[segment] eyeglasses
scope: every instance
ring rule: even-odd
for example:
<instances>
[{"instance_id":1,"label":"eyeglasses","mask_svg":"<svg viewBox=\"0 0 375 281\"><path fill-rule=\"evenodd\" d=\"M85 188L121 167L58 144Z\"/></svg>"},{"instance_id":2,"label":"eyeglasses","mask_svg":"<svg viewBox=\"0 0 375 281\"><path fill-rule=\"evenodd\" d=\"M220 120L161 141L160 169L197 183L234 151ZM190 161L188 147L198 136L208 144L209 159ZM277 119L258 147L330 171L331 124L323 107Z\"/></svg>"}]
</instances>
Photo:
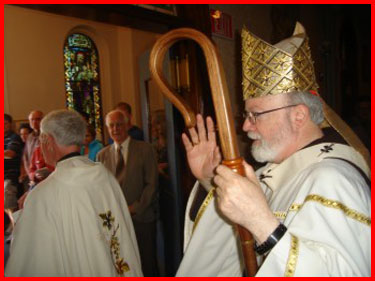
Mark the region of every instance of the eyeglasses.
<instances>
[{"instance_id":1,"label":"eyeglasses","mask_svg":"<svg viewBox=\"0 0 375 281\"><path fill-rule=\"evenodd\" d=\"M244 112L243 115L244 118L249 120L251 123L251 124L255 125L256 124L256 120L260 115L272 112L283 109L291 107L298 105L299 104L293 104L295 105L290 105L273 109L261 112Z\"/></svg>"}]
</instances>

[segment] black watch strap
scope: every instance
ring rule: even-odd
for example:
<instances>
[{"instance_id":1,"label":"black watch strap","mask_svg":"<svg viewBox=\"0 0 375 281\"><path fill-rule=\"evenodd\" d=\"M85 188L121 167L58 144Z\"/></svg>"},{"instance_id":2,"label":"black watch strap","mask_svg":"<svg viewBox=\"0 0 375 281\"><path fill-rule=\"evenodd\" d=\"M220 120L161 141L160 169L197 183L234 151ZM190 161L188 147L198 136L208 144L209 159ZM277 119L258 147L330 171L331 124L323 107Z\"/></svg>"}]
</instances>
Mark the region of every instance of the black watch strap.
<instances>
[{"instance_id":1,"label":"black watch strap","mask_svg":"<svg viewBox=\"0 0 375 281\"><path fill-rule=\"evenodd\" d=\"M265 242L264 242L260 245L254 244L254 250L260 255L264 254L273 248L277 243L283 236L287 230L286 226L281 223L280 223L276 229L272 232Z\"/></svg>"}]
</instances>

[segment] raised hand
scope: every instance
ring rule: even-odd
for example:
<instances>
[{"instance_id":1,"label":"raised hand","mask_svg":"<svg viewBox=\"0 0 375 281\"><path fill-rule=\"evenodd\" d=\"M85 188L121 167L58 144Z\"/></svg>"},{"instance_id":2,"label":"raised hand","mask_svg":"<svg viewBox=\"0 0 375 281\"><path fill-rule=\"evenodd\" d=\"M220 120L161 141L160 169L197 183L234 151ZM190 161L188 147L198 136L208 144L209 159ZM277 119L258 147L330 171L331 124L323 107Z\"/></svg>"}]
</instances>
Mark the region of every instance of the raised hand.
<instances>
[{"instance_id":1,"label":"raised hand","mask_svg":"<svg viewBox=\"0 0 375 281\"><path fill-rule=\"evenodd\" d=\"M182 135L182 139L187 153L187 157L190 168L193 174L198 180L203 181L209 181L213 178L214 174L214 169L217 167L221 160L221 155L218 147L216 141L216 136L212 119L209 117L206 118L207 132L206 127L202 117L199 113L197 116L197 130L194 128L189 129L189 132L191 140L189 138L184 132Z\"/></svg>"}]
</instances>

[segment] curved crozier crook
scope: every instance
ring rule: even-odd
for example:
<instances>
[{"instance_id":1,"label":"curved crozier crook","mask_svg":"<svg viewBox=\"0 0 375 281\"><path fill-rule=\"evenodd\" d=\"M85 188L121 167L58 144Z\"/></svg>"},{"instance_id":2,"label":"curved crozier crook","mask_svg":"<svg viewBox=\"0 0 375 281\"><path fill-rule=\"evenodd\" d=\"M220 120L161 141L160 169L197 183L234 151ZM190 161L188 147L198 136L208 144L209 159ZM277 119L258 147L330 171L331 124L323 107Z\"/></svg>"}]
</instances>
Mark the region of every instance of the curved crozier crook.
<instances>
[{"instance_id":1,"label":"curved crozier crook","mask_svg":"<svg viewBox=\"0 0 375 281\"><path fill-rule=\"evenodd\" d=\"M239 154L233 118L228 91L223 68L219 54L214 44L202 33L196 30L188 28L179 28L171 31L165 34L157 40L151 52L149 65L152 78L154 79L163 93L178 109L182 114L184 118L186 126L190 128L194 126L196 122L194 113L182 97L177 94L163 77L162 67L165 54L171 45L177 41L183 39L190 39L196 41L200 46L204 53L206 61L217 122L222 154L224 159L223 164L227 166L240 175L245 176L245 171ZM257 270L257 264L253 246L254 241L251 233L241 226L237 226L241 242L242 254L244 258L245 265L248 276L254 276Z\"/></svg>"},{"instance_id":2,"label":"curved crozier crook","mask_svg":"<svg viewBox=\"0 0 375 281\"><path fill-rule=\"evenodd\" d=\"M195 114L191 108L183 98L178 94L175 91L169 84L167 80L163 77L163 62L167 51L173 44L179 40L185 39L179 35L180 36L167 36L171 33L175 30L166 34L156 41L151 51L149 64L151 75L159 87L162 92L171 103L180 111L183 116L185 123L188 128L192 128L196 125L196 121Z\"/></svg>"},{"instance_id":3,"label":"curved crozier crook","mask_svg":"<svg viewBox=\"0 0 375 281\"><path fill-rule=\"evenodd\" d=\"M209 38L199 31L189 28L179 28L171 31L165 34L157 40L151 51L149 64L151 75L158 85L163 93L178 109L182 114L184 118L186 126L190 128L196 125L195 115L184 99L175 92L163 76L162 66L165 54L171 45L179 40L186 39L190 39L196 41L200 46L204 53L206 61L216 116L222 148L223 158L227 160L234 160L239 157L239 153L230 101L224 72L219 54L216 47Z\"/></svg>"}]
</instances>

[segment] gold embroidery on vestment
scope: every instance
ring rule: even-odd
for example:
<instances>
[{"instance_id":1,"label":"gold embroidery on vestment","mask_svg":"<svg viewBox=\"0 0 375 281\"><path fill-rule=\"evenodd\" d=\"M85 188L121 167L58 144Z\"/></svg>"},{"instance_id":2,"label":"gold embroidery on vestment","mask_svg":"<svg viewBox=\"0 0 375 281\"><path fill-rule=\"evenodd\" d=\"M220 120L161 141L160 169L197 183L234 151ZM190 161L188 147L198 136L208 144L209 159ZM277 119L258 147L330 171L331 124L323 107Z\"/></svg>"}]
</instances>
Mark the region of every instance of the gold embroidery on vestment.
<instances>
[{"instance_id":1,"label":"gold embroidery on vestment","mask_svg":"<svg viewBox=\"0 0 375 281\"><path fill-rule=\"evenodd\" d=\"M274 216L280 219L285 219L287 214L286 212L276 211L272 213L274 214Z\"/></svg>"},{"instance_id":2,"label":"gold embroidery on vestment","mask_svg":"<svg viewBox=\"0 0 375 281\"><path fill-rule=\"evenodd\" d=\"M204 212L214 196L215 188L211 188L211 189L199 209L195 220L194 223L192 232L194 232L195 229Z\"/></svg>"},{"instance_id":3,"label":"gold embroidery on vestment","mask_svg":"<svg viewBox=\"0 0 375 281\"><path fill-rule=\"evenodd\" d=\"M289 209L289 211L299 211L303 205L301 204L292 204Z\"/></svg>"},{"instance_id":4,"label":"gold embroidery on vestment","mask_svg":"<svg viewBox=\"0 0 375 281\"><path fill-rule=\"evenodd\" d=\"M297 237L293 235L291 235L291 245L289 253L288 259L284 276L287 277L292 277L294 276L297 263L298 259L299 251L299 241Z\"/></svg>"},{"instance_id":5,"label":"gold embroidery on vestment","mask_svg":"<svg viewBox=\"0 0 375 281\"><path fill-rule=\"evenodd\" d=\"M289 208L287 212L280 211L276 211L272 213L277 217L277 218L285 220L286 216L287 216L288 212L293 211L297 211L304 205L300 204L292 204Z\"/></svg>"},{"instance_id":6,"label":"gold embroidery on vestment","mask_svg":"<svg viewBox=\"0 0 375 281\"><path fill-rule=\"evenodd\" d=\"M125 272L129 271L130 269L128 263L124 261L124 259L120 257L120 243L118 238L116 234L119 228L119 224L118 223L115 229L114 228L112 233L110 233L111 236L109 241L108 242L110 246L111 253L114 260L113 263L116 269L117 273L121 276L123 276ZM115 223L115 219L112 215L111 211L110 210L106 212L108 213L103 213L99 214L99 216L103 221L103 227L110 231Z\"/></svg>"},{"instance_id":7,"label":"gold embroidery on vestment","mask_svg":"<svg viewBox=\"0 0 375 281\"><path fill-rule=\"evenodd\" d=\"M298 204L294 203L289 207L288 212L291 211L299 211L303 206L306 202L313 201L321 204L326 207L332 208L340 210L348 217L370 226L371 226L371 218L364 215L355 210L349 208L339 201L328 199L322 196L314 194L311 194L306 197L303 203L304 204ZM285 219L287 215L287 212L275 211L273 214L278 218L280 218Z\"/></svg>"},{"instance_id":8,"label":"gold embroidery on vestment","mask_svg":"<svg viewBox=\"0 0 375 281\"><path fill-rule=\"evenodd\" d=\"M312 194L310 195L309 195L305 198L304 203L308 201L314 201L320 203L325 206L343 211L345 215L353 219L365 224L369 226L371 226L371 218L366 216L365 215L360 213L355 210L349 208L342 203L338 201L325 198L319 195L316 195Z\"/></svg>"}]
</instances>

